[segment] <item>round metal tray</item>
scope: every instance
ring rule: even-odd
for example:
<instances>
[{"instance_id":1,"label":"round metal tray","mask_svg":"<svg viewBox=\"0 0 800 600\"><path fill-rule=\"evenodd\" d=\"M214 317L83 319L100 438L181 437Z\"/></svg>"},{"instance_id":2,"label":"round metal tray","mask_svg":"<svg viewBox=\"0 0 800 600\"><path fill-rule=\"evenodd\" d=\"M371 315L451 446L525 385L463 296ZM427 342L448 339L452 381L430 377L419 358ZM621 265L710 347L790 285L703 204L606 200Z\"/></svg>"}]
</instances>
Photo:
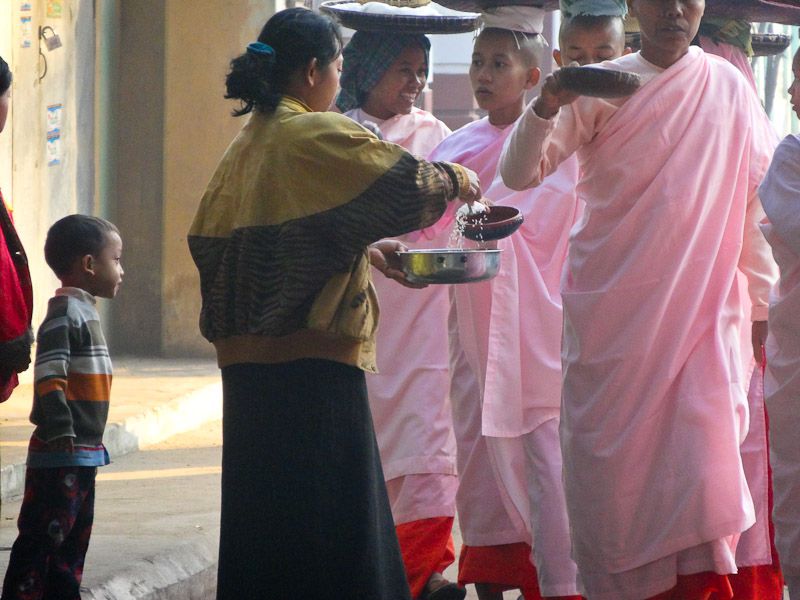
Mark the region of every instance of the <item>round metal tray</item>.
<instances>
[{"instance_id":1,"label":"round metal tray","mask_svg":"<svg viewBox=\"0 0 800 600\"><path fill-rule=\"evenodd\" d=\"M800 1L796 0L707 0L704 14L708 17L719 16L735 19L743 19L753 22L772 22L786 24L800 24Z\"/></svg>"},{"instance_id":2,"label":"round metal tray","mask_svg":"<svg viewBox=\"0 0 800 600\"><path fill-rule=\"evenodd\" d=\"M783 53L790 45L791 39L790 35L780 34L768 34L754 33L752 36L752 47L754 52L754 56L769 56Z\"/></svg>"},{"instance_id":3,"label":"round metal tray","mask_svg":"<svg viewBox=\"0 0 800 600\"><path fill-rule=\"evenodd\" d=\"M413 250L397 253L401 261L402 268L408 280L415 283L438 284L454 284L474 282L493 278L499 270L502 250L492 249L449 249L440 249Z\"/></svg>"},{"instance_id":4,"label":"round metal tray","mask_svg":"<svg viewBox=\"0 0 800 600\"><path fill-rule=\"evenodd\" d=\"M437 0L438 3L451 9L460 11L477 12L481 12L489 8L496 8L502 6L528 6L540 8L550 11L559 10L559 0Z\"/></svg>"},{"instance_id":5,"label":"round metal tray","mask_svg":"<svg viewBox=\"0 0 800 600\"><path fill-rule=\"evenodd\" d=\"M772 34L752 33L752 46L755 57L777 55L785 51L790 45L791 41L791 37L785 34ZM634 52L641 50L641 34L638 32L626 32L626 45L631 48Z\"/></svg>"},{"instance_id":6,"label":"round metal tray","mask_svg":"<svg viewBox=\"0 0 800 600\"><path fill-rule=\"evenodd\" d=\"M459 14L446 14L439 16L428 15L388 14L368 13L357 10L358 3L351 0L331 0L320 4L320 10L336 19L342 26L356 30L369 31L383 31L397 33L443 34L453 34L469 32L475 30L479 25L480 15L467 13ZM343 5L350 5L346 9Z\"/></svg>"}]
</instances>

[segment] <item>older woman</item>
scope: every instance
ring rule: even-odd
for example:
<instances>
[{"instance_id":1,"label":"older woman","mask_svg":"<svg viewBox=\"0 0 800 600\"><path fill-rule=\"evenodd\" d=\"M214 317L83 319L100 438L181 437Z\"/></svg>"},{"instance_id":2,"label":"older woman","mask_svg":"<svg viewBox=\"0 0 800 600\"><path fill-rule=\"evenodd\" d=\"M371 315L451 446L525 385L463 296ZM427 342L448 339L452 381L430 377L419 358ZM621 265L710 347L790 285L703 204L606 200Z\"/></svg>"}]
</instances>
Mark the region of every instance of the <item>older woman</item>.
<instances>
[{"instance_id":1,"label":"older woman","mask_svg":"<svg viewBox=\"0 0 800 600\"><path fill-rule=\"evenodd\" d=\"M454 560L452 533L457 485L456 452L450 408L447 323L449 305L448 290L442 286L432 286L424 290L400 289L384 279L376 281L378 296L387 313L377 337L382 351L378 374L367 377L370 402L397 533L413 598L462 599L466 591L443 579L442 572ZM376 124L385 140L397 143L415 155L426 156L451 132L441 121L415 105L427 81L430 41L423 35L380 33L357 31L345 49L338 108L358 122ZM402 237L403 243L416 248L442 248L448 245L448 231L432 228Z\"/></svg>"},{"instance_id":2,"label":"older woman","mask_svg":"<svg viewBox=\"0 0 800 600\"><path fill-rule=\"evenodd\" d=\"M422 161L394 144L383 142L349 119L327 111L338 88L342 41L338 28L326 18L300 7L275 13L245 53L234 60L227 81L227 97L243 102L238 114L253 113L222 158L202 200L189 235L189 246L200 273L202 300L201 331L215 345L223 381L223 461L218 598L408 599L408 592L390 512L366 396L364 371L374 371L378 306L370 279L368 244L426 226L439 218L451 198L475 199L481 193L474 174L458 165ZM373 251L383 271L392 273L391 258L399 244L386 244Z\"/></svg>"}]
</instances>

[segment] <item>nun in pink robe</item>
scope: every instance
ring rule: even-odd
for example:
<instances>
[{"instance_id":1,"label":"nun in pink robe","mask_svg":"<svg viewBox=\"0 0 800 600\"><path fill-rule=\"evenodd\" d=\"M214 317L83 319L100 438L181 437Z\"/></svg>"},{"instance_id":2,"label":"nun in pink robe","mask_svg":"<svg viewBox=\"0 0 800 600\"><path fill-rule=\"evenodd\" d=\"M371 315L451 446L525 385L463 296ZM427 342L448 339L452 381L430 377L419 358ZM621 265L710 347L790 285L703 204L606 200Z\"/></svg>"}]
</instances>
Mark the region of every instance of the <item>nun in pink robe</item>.
<instances>
[{"instance_id":1,"label":"nun in pink robe","mask_svg":"<svg viewBox=\"0 0 800 600\"><path fill-rule=\"evenodd\" d=\"M495 178L500 152L517 116L524 110L524 92L538 81L538 72L528 73L528 79L505 79L509 69L525 69L523 54L504 57L523 41L532 53L545 16L543 10L529 7L503 7L483 14L485 30L476 41L470 74L473 86L488 92L507 85L520 86L507 95L493 96L480 107L489 109L488 116L461 129L441 143L432 156L464 164L477 171L483 183L494 181L484 195L494 203L518 208L525 217L521 230L496 244L503 252L499 276L490 281L453 286L451 345L453 372L453 407L458 446L460 485L458 496L459 522L466 545L460 561L459 581L523 584L512 572L477 568L473 554L492 564L500 554L525 546L527 568L538 580L539 590L524 590L525 597L577 598L576 566L570 557L569 532L564 502L558 429L561 388L560 346L562 317L559 284L566 254L568 234L579 213L576 194L577 160L568 161L538 189L514 193ZM533 541L533 557L526 546Z\"/></svg>"},{"instance_id":2,"label":"nun in pink robe","mask_svg":"<svg viewBox=\"0 0 800 600\"><path fill-rule=\"evenodd\" d=\"M735 598L747 595L766 599L783 597L783 582L780 567L774 559L774 545L770 530L770 489L767 428L764 394L764 363L756 363L751 351L751 336L747 328L742 328L742 356L745 362L745 374L751 373L748 400L750 416L748 433L741 446L743 465L754 505L757 522L740 537L736 551L736 560L739 571L736 578L731 580ZM699 35L700 46L705 52L722 57L736 67L756 93L755 77L747 55L743 49L733 44L712 40L709 36ZM743 307L745 321L753 320L750 302L745 300ZM741 294L746 292L747 278L740 272L738 277ZM763 321L766 316L762 307L755 316ZM777 280L777 272L773 271L772 278Z\"/></svg>"},{"instance_id":3,"label":"nun in pink robe","mask_svg":"<svg viewBox=\"0 0 800 600\"><path fill-rule=\"evenodd\" d=\"M496 204L518 208L526 219L517 233L496 243L503 252L501 271L494 280L474 285L454 287L460 338L467 359L478 374L482 392L481 414L482 432L508 513L531 539L542 597L574 596L578 595L576 567L570 557L569 530L561 478L561 453L558 441L558 424L561 400L561 367L560 358L562 313L559 286L565 259L569 232L581 213L575 190L578 174L577 159L565 162L536 189L520 192L511 191L497 178L484 195Z\"/></svg>"},{"instance_id":4,"label":"nun in pink robe","mask_svg":"<svg viewBox=\"0 0 800 600\"><path fill-rule=\"evenodd\" d=\"M455 441L450 407L447 323L450 302L447 287L433 285L423 289L406 288L387 278L377 277L374 281L382 312L392 317L383 320L377 334L379 373L367 377L368 396L393 516L413 597L421 595L431 575L439 574L455 559L451 531L455 510L455 497L458 485ZM369 91L375 88L401 51L408 46L421 47L427 55L430 42L422 35L398 35L358 31L345 49L341 91L336 104L345 114L357 122L378 128L383 139L402 146L413 154L424 157L450 133L449 127L426 111L411 106L409 114L401 113L385 118L367 113L363 105ZM406 235L399 240L410 248L441 248L447 245L449 230L431 229ZM421 91L425 82L424 76L415 88Z\"/></svg>"},{"instance_id":5,"label":"nun in pink robe","mask_svg":"<svg viewBox=\"0 0 800 600\"><path fill-rule=\"evenodd\" d=\"M451 400L458 453L459 489L456 498L460 528L464 545L459 565L459 583L493 583L522 589L526 596L538 597L536 574L530 563L530 524L525 475L524 448L520 439L513 440L497 454L496 439L485 437L482 425L485 413L483 399L488 341L488 328L491 312L493 280L452 287L453 305L450 315ZM485 117L463 127L442 142L430 156L430 160L446 160L464 165L475 171L484 183L494 179L501 150L512 126L496 127ZM506 248L501 265L501 278L505 272L516 274L513 246L504 240L498 244ZM506 197L514 194L498 181L491 195L486 194L493 202L506 205ZM454 225L454 214L445 215L433 228L451 231ZM558 215L569 209L569 204L559 197ZM518 308L519 300L515 298L505 309L512 312ZM521 332L518 328L511 333L510 339L518 338ZM574 196L576 174L568 191ZM511 352L508 360L519 361L520 356ZM500 571L487 565L508 565ZM535 219L527 214L531 228ZM509 494L509 481L515 497ZM527 192L519 196L539 195ZM465 246L475 244L461 240Z\"/></svg>"},{"instance_id":6,"label":"nun in pink robe","mask_svg":"<svg viewBox=\"0 0 800 600\"><path fill-rule=\"evenodd\" d=\"M767 405L769 414L770 444L775 504L773 514L776 532L776 540L782 567L792 599L800 598L800 138L788 135L778 147L766 177L759 190L768 220L762 227L780 268L780 281L769 310L770 334L767 343Z\"/></svg>"},{"instance_id":7,"label":"nun in pink robe","mask_svg":"<svg viewBox=\"0 0 800 600\"><path fill-rule=\"evenodd\" d=\"M451 400L458 451L459 490L456 497L461 533L465 544L469 546L489 546L529 541L522 526L515 526L506 513L491 467L487 449L481 433L481 369L476 358L466 356L460 340L459 325L463 318L458 311L458 299L462 293L483 291L489 287L488 281L453 287L456 303L451 314L455 327L451 325L450 360L452 373ZM430 155L429 160L445 160L466 166L476 172L481 182L490 182L494 178L500 153L511 127L501 128L492 125L486 117L466 125L439 144ZM454 226L454 215L451 211L429 230L445 232L449 236Z\"/></svg>"},{"instance_id":8,"label":"nun in pink robe","mask_svg":"<svg viewBox=\"0 0 800 600\"><path fill-rule=\"evenodd\" d=\"M564 378L561 431L567 504L572 531L573 552L587 595L594 600L640 600L672 589L680 576L703 572L736 573L735 548L739 535L754 524L755 516L739 450L748 428L746 383L739 341L743 300L736 280L739 269L748 277L750 299L757 312L767 305L773 266L758 223L763 214L756 191L771 157L773 143L763 110L747 82L730 64L693 46L667 69L655 66L636 52L602 66L639 73L645 85L628 99L603 100L581 97L549 119L541 119L531 107L522 117L508 141L499 165L505 183L516 190L534 186L577 150L581 171L578 194L586 209L571 238L562 292L564 307L564 337L562 355Z\"/></svg>"}]
</instances>

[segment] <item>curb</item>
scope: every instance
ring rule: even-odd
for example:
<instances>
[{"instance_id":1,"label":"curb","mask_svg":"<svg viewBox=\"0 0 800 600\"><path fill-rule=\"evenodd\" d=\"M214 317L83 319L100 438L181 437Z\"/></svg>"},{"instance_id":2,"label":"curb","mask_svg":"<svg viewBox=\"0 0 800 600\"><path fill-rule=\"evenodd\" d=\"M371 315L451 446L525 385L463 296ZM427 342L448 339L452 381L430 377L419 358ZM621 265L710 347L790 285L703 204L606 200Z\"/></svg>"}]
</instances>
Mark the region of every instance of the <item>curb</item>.
<instances>
[{"instance_id":1,"label":"curb","mask_svg":"<svg viewBox=\"0 0 800 600\"><path fill-rule=\"evenodd\" d=\"M103 441L110 455L115 458L136 451L141 448L157 443L174 435L193 430L205 423L222 418L222 382L216 382L178 397L162 405L126 419L119 423L109 423L106 428ZM0 472L0 498L5 501L21 496L24 490L25 463L4 466Z\"/></svg>"},{"instance_id":2,"label":"curb","mask_svg":"<svg viewBox=\"0 0 800 600\"><path fill-rule=\"evenodd\" d=\"M216 556L217 548L216 543L209 540L203 540L180 545L168 552L146 559L134 562L129 567L106 582L88 589L81 589L83 600L205 600L216 597L217 560Z\"/></svg>"}]
</instances>

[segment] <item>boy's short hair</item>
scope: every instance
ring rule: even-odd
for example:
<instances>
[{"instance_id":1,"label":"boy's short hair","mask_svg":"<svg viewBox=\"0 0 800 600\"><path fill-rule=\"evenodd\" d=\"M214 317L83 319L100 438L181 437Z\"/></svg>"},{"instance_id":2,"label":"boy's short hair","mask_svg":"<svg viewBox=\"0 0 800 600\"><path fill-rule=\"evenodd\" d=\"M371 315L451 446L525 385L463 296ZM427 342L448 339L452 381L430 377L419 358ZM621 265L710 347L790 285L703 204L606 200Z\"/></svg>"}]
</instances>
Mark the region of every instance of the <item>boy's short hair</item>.
<instances>
[{"instance_id":1,"label":"boy's short hair","mask_svg":"<svg viewBox=\"0 0 800 600\"><path fill-rule=\"evenodd\" d=\"M562 18L559 33L559 41L563 40L564 36L569 34L571 30L576 29L589 30L607 26L611 24L618 24L624 35L624 20L622 16L614 15L590 15L580 14Z\"/></svg>"},{"instance_id":2,"label":"boy's short hair","mask_svg":"<svg viewBox=\"0 0 800 600\"><path fill-rule=\"evenodd\" d=\"M541 34L524 33L519 31L494 27L487 27L481 31L481 36L485 33L489 35L504 35L513 38L520 53L528 67L538 67L540 62L540 54L546 46L544 39Z\"/></svg>"},{"instance_id":3,"label":"boy's short hair","mask_svg":"<svg viewBox=\"0 0 800 600\"><path fill-rule=\"evenodd\" d=\"M111 232L119 235L119 230L115 225L108 221L99 217L79 214L74 214L62 218L52 225L48 231L44 248L45 260L57 277L61 277L69 273L75 260L86 255L98 256L107 243L108 236Z\"/></svg>"}]
</instances>

